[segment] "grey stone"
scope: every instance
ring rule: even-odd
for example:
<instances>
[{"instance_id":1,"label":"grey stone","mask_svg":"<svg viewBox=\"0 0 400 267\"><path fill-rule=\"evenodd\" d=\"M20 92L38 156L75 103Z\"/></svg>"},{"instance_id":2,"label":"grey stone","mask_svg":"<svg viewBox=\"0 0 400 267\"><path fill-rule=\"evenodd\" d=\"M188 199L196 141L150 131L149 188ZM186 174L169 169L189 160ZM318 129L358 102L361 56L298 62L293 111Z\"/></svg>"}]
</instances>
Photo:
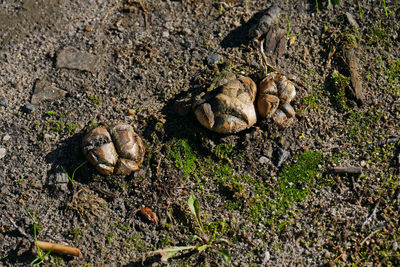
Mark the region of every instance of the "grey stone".
<instances>
[{"instance_id":1,"label":"grey stone","mask_svg":"<svg viewBox=\"0 0 400 267\"><path fill-rule=\"evenodd\" d=\"M37 105L32 104L30 103L26 103L23 108L22 110L24 110L22 111L29 114L33 112L37 109Z\"/></svg>"},{"instance_id":2,"label":"grey stone","mask_svg":"<svg viewBox=\"0 0 400 267\"><path fill-rule=\"evenodd\" d=\"M207 63L210 65L215 65L221 63L223 58L222 57L220 54L216 53L213 53L209 55L207 59Z\"/></svg>"},{"instance_id":3,"label":"grey stone","mask_svg":"<svg viewBox=\"0 0 400 267\"><path fill-rule=\"evenodd\" d=\"M73 69L91 72L96 72L100 64L101 59L99 56L93 55L87 52L79 50L73 47L66 47L58 54L56 62L56 68L64 68Z\"/></svg>"},{"instance_id":4,"label":"grey stone","mask_svg":"<svg viewBox=\"0 0 400 267\"><path fill-rule=\"evenodd\" d=\"M258 161L259 161L260 164L264 164L263 165L268 163L269 161L269 159L267 157L263 156L261 156Z\"/></svg>"},{"instance_id":5,"label":"grey stone","mask_svg":"<svg viewBox=\"0 0 400 267\"><path fill-rule=\"evenodd\" d=\"M52 184L62 191L67 191L68 189L68 184L69 180L67 174L63 172L59 171L55 173L52 178Z\"/></svg>"},{"instance_id":6,"label":"grey stone","mask_svg":"<svg viewBox=\"0 0 400 267\"><path fill-rule=\"evenodd\" d=\"M12 137L8 134L6 134L3 138L3 142L5 143L9 141L11 138Z\"/></svg>"},{"instance_id":7,"label":"grey stone","mask_svg":"<svg viewBox=\"0 0 400 267\"><path fill-rule=\"evenodd\" d=\"M6 154L7 150L4 148L0 148L0 159L4 158Z\"/></svg>"},{"instance_id":8,"label":"grey stone","mask_svg":"<svg viewBox=\"0 0 400 267\"><path fill-rule=\"evenodd\" d=\"M184 41L182 45L186 48L189 49L193 48L193 46L191 42L187 41L185 41L185 43Z\"/></svg>"},{"instance_id":9,"label":"grey stone","mask_svg":"<svg viewBox=\"0 0 400 267\"><path fill-rule=\"evenodd\" d=\"M67 92L56 87L51 85L51 84L44 79L40 80L38 80L35 85L34 92L31 99L31 103L34 104L38 104L44 101L50 101L62 98L67 94Z\"/></svg>"},{"instance_id":10,"label":"grey stone","mask_svg":"<svg viewBox=\"0 0 400 267\"><path fill-rule=\"evenodd\" d=\"M8 107L8 101L5 97L1 97L3 98L0 98L0 106L7 107Z\"/></svg>"},{"instance_id":11,"label":"grey stone","mask_svg":"<svg viewBox=\"0 0 400 267\"><path fill-rule=\"evenodd\" d=\"M353 26L357 28L359 28L359 25L356 21L351 13L347 12L345 13L346 15L346 17L349 23Z\"/></svg>"},{"instance_id":12,"label":"grey stone","mask_svg":"<svg viewBox=\"0 0 400 267\"><path fill-rule=\"evenodd\" d=\"M398 245L397 241L394 241L392 244L392 249L393 251L397 251L398 249Z\"/></svg>"},{"instance_id":13,"label":"grey stone","mask_svg":"<svg viewBox=\"0 0 400 267\"><path fill-rule=\"evenodd\" d=\"M290 156L290 152L285 150L281 148L277 148L279 149L276 152L276 158L275 162L277 167L280 167L284 162Z\"/></svg>"},{"instance_id":14,"label":"grey stone","mask_svg":"<svg viewBox=\"0 0 400 267\"><path fill-rule=\"evenodd\" d=\"M169 38L170 35L168 31L164 31L163 33L162 31L162 37L165 38Z\"/></svg>"}]
</instances>

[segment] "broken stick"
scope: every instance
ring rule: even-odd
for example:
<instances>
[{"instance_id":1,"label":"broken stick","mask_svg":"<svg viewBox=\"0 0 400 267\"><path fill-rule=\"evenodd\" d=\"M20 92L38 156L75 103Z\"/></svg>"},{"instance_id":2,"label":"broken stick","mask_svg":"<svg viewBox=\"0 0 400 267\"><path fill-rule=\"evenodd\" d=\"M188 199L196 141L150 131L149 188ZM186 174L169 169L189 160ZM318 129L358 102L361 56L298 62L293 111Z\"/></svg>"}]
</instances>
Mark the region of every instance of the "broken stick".
<instances>
[{"instance_id":1,"label":"broken stick","mask_svg":"<svg viewBox=\"0 0 400 267\"><path fill-rule=\"evenodd\" d=\"M361 167L351 166L346 167L340 166L338 167L334 167L333 170L336 173L341 174L345 173L350 174L360 174L362 173L362 169Z\"/></svg>"},{"instance_id":2,"label":"broken stick","mask_svg":"<svg viewBox=\"0 0 400 267\"><path fill-rule=\"evenodd\" d=\"M49 251L65 255L67 255L79 257L81 256L81 253L79 249L77 248L59 244L42 241L36 241L36 243L37 247L44 251Z\"/></svg>"},{"instance_id":3,"label":"broken stick","mask_svg":"<svg viewBox=\"0 0 400 267\"><path fill-rule=\"evenodd\" d=\"M363 104L365 96L364 95L362 84L358 69L358 62L357 58L355 54L354 48L347 48L345 52L347 61L349 66L349 72L350 70L352 88L351 89L354 96L359 104Z\"/></svg>"}]
</instances>

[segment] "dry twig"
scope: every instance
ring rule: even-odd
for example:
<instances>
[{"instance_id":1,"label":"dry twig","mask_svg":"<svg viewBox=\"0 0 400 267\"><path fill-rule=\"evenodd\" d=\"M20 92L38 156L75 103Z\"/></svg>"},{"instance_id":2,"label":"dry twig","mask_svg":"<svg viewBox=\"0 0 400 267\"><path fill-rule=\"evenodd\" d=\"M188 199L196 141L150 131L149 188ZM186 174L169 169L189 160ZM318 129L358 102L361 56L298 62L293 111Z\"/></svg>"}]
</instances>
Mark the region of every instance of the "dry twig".
<instances>
[{"instance_id":1,"label":"dry twig","mask_svg":"<svg viewBox=\"0 0 400 267\"><path fill-rule=\"evenodd\" d=\"M363 223L361 227L361 230L363 230L365 226L366 225L375 217L377 209L380 203L380 201L378 201L373 210L370 216L368 216L366 220Z\"/></svg>"},{"instance_id":2,"label":"dry twig","mask_svg":"<svg viewBox=\"0 0 400 267\"><path fill-rule=\"evenodd\" d=\"M81 251L77 248L59 244L42 241L36 241L36 243L37 247L44 251L49 251L54 252L59 254L72 256L79 257L81 256Z\"/></svg>"},{"instance_id":3,"label":"dry twig","mask_svg":"<svg viewBox=\"0 0 400 267\"><path fill-rule=\"evenodd\" d=\"M384 228L379 228L377 229L371 233L360 243L360 247L369 239L374 235L379 232L379 231L383 229Z\"/></svg>"}]
</instances>

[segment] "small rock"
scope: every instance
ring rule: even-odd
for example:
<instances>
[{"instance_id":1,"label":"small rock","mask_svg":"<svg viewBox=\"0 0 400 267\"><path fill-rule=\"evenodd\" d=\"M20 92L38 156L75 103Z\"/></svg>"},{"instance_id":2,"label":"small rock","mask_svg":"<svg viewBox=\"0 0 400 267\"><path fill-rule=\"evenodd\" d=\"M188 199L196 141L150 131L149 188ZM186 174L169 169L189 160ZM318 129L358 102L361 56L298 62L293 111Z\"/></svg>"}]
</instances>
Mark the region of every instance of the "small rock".
<instances>
[{"instance_id":1,"label":"small rock","mask_svg":"<svg viewBox=\"0 0 400 267\"><path fill-rule=\"evenodd\" d=\"M56 173L55 173L53 177L53 181L52 181L54 185L55 186L62 191L64 191L64 192L68 190L68 183L69 179L66 173L60 171Z\"/></svg>"},{"instance_id":2,"label":"small rock","mask_svg":"<svg viewBox=\"0 0 400 267\"><path fill-rule=\"evenodd\" d=\"M357 28L359 28L359 25L358 24L351 13L347 12L345 14L348 21L351 25Z\"/></svg>"},{"instance_id":3,"label":"small rock","mask_svg":"<svg viewBox=\"0 0 400 267\"><path fill-rule=\"evenodd\" d=\"M221 63L222 59L223 59L221 55L217 53L213 53L208 56L207 61L208 65L215 65Z\"/></svg>"},{"instance_id":4,"label":"small rock","mask_svg":"<svg viewBox=\"0 0 400 267\"><path fill-rule=\"evenodd\" d=\"M43 137L44 140L47 141L51 140L53 136L47 133L45 133Z\"/></svg>"},{"instance_id":5,"label":"small rock","mask_svg":"<svg viewBox=\"0 0 400 267\"><path fill-rule=\"evenodd\" d=\"M289 156L290 154L290 152L281 148L279 148L276 152L276 166L279 167L284 163Z\"/></svg>"},{"instance_id":6,"label":"small rock","mask_svg":"<svg viewBox=\"0 0 400 267\"><path fill-rule=\"evenodd\" d=\"M134 177L136 178L144 176L146 173L143 169L139 169L138 171L134 172Z\"/></svg>"},{"instance_id":7,"label":"small rock","mask_svg":"<svg viewBox=\"0 0 400 267\"><path fill-rule=\"evenodd\" d=\"M4 158L6 154L7 150L4 148L0 148L0 159Z\"/></svg>"},{"instance_id":8,"label":"small rock","mask_svg":"<svg viewBox=\"0 0 400 267\"><path fill-rule=\"evenodd\" d=\"M313 28L313 31L315 35L320 36L321 34L321 30L317 28Z\"/></svg>"},{"instance_id":9,"label":"small rock","mask_svg":"<svg viewBox=\"0 0 400 267\"><path fill-rule=\"evenodd\" d=\"M92 72L96 72L100 64L101 59L99 56L93 55L87 52L79 50L73 47L66 47L58 54L56 62L56 68L64 68L73 69Z\"/></svg>"},{"instance_id":10,"label":"small rock","mask_svg":"<svg viewBox=\"0 0 400 267\"><path fill-rule=\"evenodd\" d=\"M1 97L3 98L0 98L0 106L7 107L8 107L8 101L5 97Z\"/></svg>"},{"instance_id":11,"label":"small rock","mask_svg":"<svg viewBox=\"0 0 400 267\"><path fill-rule=\"evenodd\" d=\"M31 104L32 103L27 103L23 106L22 111L28 114L30 114L36 110L37 109L37 105Z\"/></svg>"},{"instance_id":12,"label":"small rock","mask_svg":"<svg viewBox=\"0 0 400 267\"><path fill-rule=\"evenodd\" d=\"M397 241L394 241L392 244L392 249L393 251L397 251L398 249L398 245Z\"/></svg>"},{"instance_id":13,"label":"small rock","mask_svg":"<svg viewBox=\"0 0 400 267\"><path fill-rule=\"evenodd\" d=\"M8 134L6 134L3 138L3 142L5 143L11 139L11 136Z\"/></svg>"},{"instance_id":14,"label":"small rock","mask_svg":"<svg viewBox=\"0 0 400 267\"><path fill-rule=\"evenodd\" d=\"M186 35L191 35L192 33L192 32L189 28L185 28L181 31Z\"/></svg>"},{"instance_id":15,"label":"small rock","mask_svg":"<svg viewBox=\"0 0 400 267\"><path fill-rule=\"evenodd\" d=\"M40 102L48 100L49 101L55 100L64 97L67 93L67 92L51 85L51 84L44 79L40 80L38 80L35 85L34 92L31 99L31 103L34 104L39 104Z\"/></svg>"},{"instance_id":16,"label":"small rock","mask_svg":"<svg viewBox=\"0 0 400 267\"><path fill-rule=\"evenodd\" d=\"M169 38L170 35L168 31L164 31L163 33L162 31L162 37L165 38Z\"/></svg>"},{"instance_id":17,"label":"small rock","mask_svg":"<svg viewBox=\"0 0 400 267\"><path fill-rule=\"evenodd\" d=\"M261 156L258 161L259 161L260 164L264 164L263 165L268 163L269 161L269 159L267 157L263 156Z\"/></svg>"},{"instance_id":18,"label":"small rock","mask_svg":"<svg viewBox=\"0 0 400 267\"><path fill-rule=\"evenodd\" d=\"M184 41L186 42L182 42L184 43L182 44L185 48L190 49L193 47L192 43L188 41Z\"/></svg>"}]
</instances>

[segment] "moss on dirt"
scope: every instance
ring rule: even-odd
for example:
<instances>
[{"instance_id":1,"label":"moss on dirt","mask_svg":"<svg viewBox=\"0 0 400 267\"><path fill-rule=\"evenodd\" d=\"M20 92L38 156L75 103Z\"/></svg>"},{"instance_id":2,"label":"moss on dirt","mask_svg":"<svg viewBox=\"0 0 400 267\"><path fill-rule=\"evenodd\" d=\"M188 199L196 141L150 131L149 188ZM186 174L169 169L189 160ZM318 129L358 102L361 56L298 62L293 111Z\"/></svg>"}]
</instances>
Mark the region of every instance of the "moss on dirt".
<instances>
[{"instance_id":1,"label":"moss on dirt","mask_svg":"<svg viewBox=\"0 0 400 267\"><path fill-rule=\"evenodd\" d=\"M250 176L246 174L238 175L232 167L234 162L230 159L230 154L240 154L230 145L225 144L216 146L215 151L216 160L208 156L203 156L193 151L187 140L180 139L178 140L174 139L168 149L168 155L173 161L176 168L183 172L185 176L195 178L200 195L208 183L217 183L223 192L225 192L225 206L227 211L232 210L237 210L248 216L255 222L261 222L270 225L276 223L292 204L302 200L309 194L312 185L317 177L321 175L318 166L322 161L322 154L314 151L307 151L301 154L296 157L296 163L284 167L279 174L277 178L278 182L273 186L267 185L267 181Z\"/></svg>"},{"instance_id":2,"label":"moss on dirt","mask_svg":"<svg viewBox=\"0 0 400 267\"><path fill-rule=\"evenodd\" d=\"M332 101L335 105L340 111L345 111L350 109L348 102L347 104L348 99L346 95L346 90L350 85L350 77L347 77L337 71L334 71L331 75L330 80L330 84L329 86L332 92L331 97Z\"/></svg>"},{"instance_id":3,"label":"moss on dirt","mask_svg":"<svg viewBox=\"0 0 400 267\"><path fill-rule=\"evenodd\" d=\"M380 120L383 115L377 108L372 108L366 111L354 110L350 112L348 117L346 121L346 131L349 137L354 141L357 146L368 143L368 142L372 141L372 137L375 132L380 129L377 127Z\"/></svg>"}]
</instances>

